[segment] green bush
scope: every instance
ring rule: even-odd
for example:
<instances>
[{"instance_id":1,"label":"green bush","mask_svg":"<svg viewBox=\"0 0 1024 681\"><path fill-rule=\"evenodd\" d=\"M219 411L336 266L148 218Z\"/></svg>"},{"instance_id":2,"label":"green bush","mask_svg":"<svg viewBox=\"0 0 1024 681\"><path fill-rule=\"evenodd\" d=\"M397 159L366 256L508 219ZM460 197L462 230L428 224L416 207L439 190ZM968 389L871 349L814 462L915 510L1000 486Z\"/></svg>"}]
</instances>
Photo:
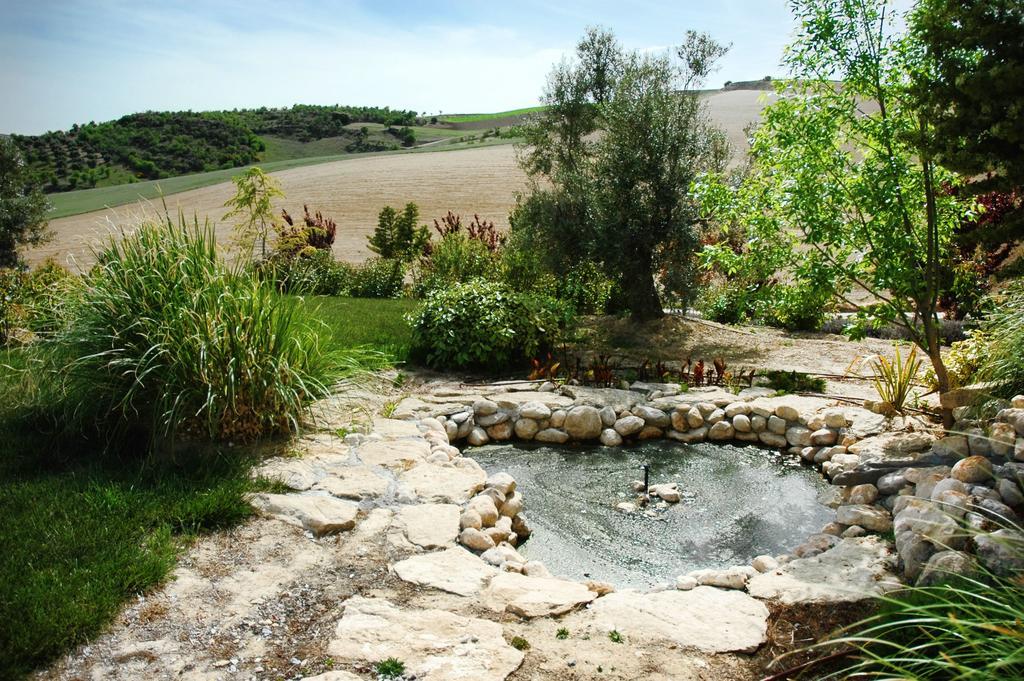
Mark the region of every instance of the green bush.
<instances>
[{"instance_id":1,"label":"green bush","mask_svg":"<svg viewBox=\"0 0 1024 681\"><path fill-rule=\"evenodd\" d=\"M405 266L401 260L396 259L374 258L352 269L352 277L348 295L361 298L397 298L403 296L404 288Z\"/></svg>"},{"instance_id":2,"label":"green bush","mask_svg":"<svg viewBox=\"0 0 1024 681\"><path fill-rule=\"evenodd\" d=\"M415 203L408 203L400 213L390 206L385 206L378 215L378 224L373 234L367 237L369 249L384 259L396 259L405 262L410 262L424 252L429 242L428 228L424 225L418 227L419 209Z\"/></svg>"},{"instance_id":3,"label":"green bush","mask_svg":"<svg viewBox=\"0 0 1024 681\"><path fill-rule=\"evenodd\" d=\"M432 244L430 255L421 259L414 286L414 291L417 296L424 297L434 290L446 288L478 278L493 279L498 275L497 260L484 242L470 238L463 232L450 232Z\"/></svg>"},{"instance_id":4,"label":"green bush","mask_svg":"<svg viewBox=\"0 0 1024 681\"><path fill-rule=\"evenodd\" d=\"M814 377L802 372L792 371L770 370L764 374L768 382L768 386L782 393L799 393L803 392L824 393L826 388L826 382L824 378Z\"/></svg>"},{"instance_id":5,"label":"green bush","mask_svg":"<svg viewBox=\"0 0 1024 681\"><path fill-rule=\"evenodd\" d=\"M254 268L260 277L272 283L279 292L301 295L349 295L355 276L355 268L348 264L336 261L330 251L318 249L310 249L292 256L276 253L267 259L257 262Z\"/></svg>"},{"instance_id":6,"label":"green bush","mask_svg":"<svg viewBox=\"0 0 1024 681\"><path fill-rule=\"evenodd\" d=\"M242 270L232 270L218 258L212 226L167 222L145 224L118 240L112 239L98 257L98 264L84 279L82 292L67 307L64 327L38 345L38 366L25 373L26 387L22 396L43 412L50 411L59 424L115 439L130 433L148 435L154 445L177 434L243 441L295 429L311 401L327 395L335 379L360 367L364 356L351 350L344 356L328 353L320 342L320 332L300 311L295 300L281 297L271 287Z\"/></svg>"},{"instance_id":7,"label":"green bush","mask_svg":"<svg viewBox=\"0 0 1024 681\"><path fill-rule=\"evenodd\" d=\"M835 309L831 289L826 287L816 288L812 285L800 285L796 286L777 284L761 290L761 295L757 303L755 315L758 322L770 326L774 326L793 331L812 331L820 328L829 312Z\"/></svg>"},{"instance_id":8,"label":"green bush","mask_svg":"<svg viewBox=\"0 0 1024 681\"><path fill-rule=\"evenodd\" d=\"M0 346L14 343L18 339L32 338L32 334L51 333L60 323L61 312L69 298L73 297L79 286L80 278L72 274L65 268L52 260L47 260L33 271L24 272L11 268L0 268Z\"/></svg>"},{"instance_id":9,"label":"green bush","mask_svg":"<svg viewBox=\"0 0 1024 681\"><path fill-rule=\"evenodd\" d=\"M705 319L726 324L739 324L747 322L751 314L751 307L747 291L738 287L723 285L711 287L699 296L696 305L698 310Z\"/></svg>"},{"instance_id":10,"label":"green bush","mask_svg":"<svg viewBox=\"0 0 1024 681\"><path fill-rule=\"evenodd\" d=\"M442 368L501 368L536 356L557 343L561 330L571 322L571 312L566 305L548 296L516 293L501 284L478 279L431 292L427 297L421 310L410 317L414 335L414 352L431 366Z\"/></svg>"}]
</instances>

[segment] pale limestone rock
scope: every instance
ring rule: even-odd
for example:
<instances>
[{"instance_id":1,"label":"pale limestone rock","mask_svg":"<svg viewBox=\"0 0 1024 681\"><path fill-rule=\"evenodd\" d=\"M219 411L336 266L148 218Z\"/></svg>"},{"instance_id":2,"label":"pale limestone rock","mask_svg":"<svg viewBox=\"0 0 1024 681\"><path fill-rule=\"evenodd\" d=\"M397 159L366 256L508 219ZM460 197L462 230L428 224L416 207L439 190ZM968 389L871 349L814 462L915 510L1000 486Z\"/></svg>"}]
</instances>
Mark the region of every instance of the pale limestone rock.
<instances>
[{"instance_id":1,"label":"pale limestone rock","mask_svg":"<svg viewBox=\"0 0 1024 681\"><path fill-rule=\"evenodd\" d=\"M514 431L517 438L524 440L529 440L533 439L539 430L539 422L531 418L520 418L515 422Z\"/></svg>"},{"instance_id":2,"label":"pale limestone rock","mask_svg":"<svg viewBox=\"0 0 1024 681\"><path fill-rule=\"evenodd\" d=\"M396 511L395 520L402 528L407 539L413 544L425 549L433 549L448 546L457 539L460 528L460 507L452 504L421 504L412 506L402 506Z\"/></svg>"},{"instance_id":3,"label":"pale limestone rock","mask_svg":"<svg viewBox=\"0 0 1024 681\"><path fill-rule=\"evenodd\" d=\"M748 415L742 414L737 414L732 419L732 425L736 432L741 433L750 433L752 429L751 421Z\"/></svg>"},{"instance_id":4,"label":"pale limestone rock","mask_svg":"<svg viewBox=\"0 0 1024 681\"><path fill-rule=\"evenodd\" d=\"M614 422L614 430L621 436L626 437L638 433L644 428L645 424L643 418L635 415L629 415L619 419Z\"/></svg>"},{"instance_id":5,"label":"pale limestone rock","mask_svg":"<svg viewBox=\"0 0 1024 681\"><path fill-rule=\"evenodd\" d=\"M748 582L747 589L752 596L761 599L777 599L787 605L803 602L851 602L873 597L899 587L899 582L891 572L893 562L884 541L875 536L841 540L836 546L816 556L792 560L773 571L753 576Z\"/></svg>"},{"instance_id":6,"label":"pale limestone rock","mask_svg":"<svg viewBox=\"0 0 1024 681\"><path fill-rule=\"evenodd\" d=\"M506 612L526 618L550 616L563 614L593 601L598 596L584 585L576 582L552 578L530 577L513 573L503 573L492 578L482 597L484 605L498 612Z\"/></svg>"},{"instance_id":7,"label":"pale limestone rock","mask_svg":"<svg viewBox=\"0 0 1024 681\"><path fill-rule=\"evenodd\" d=\"M983 482L991 478L993 472L991 462L986 457L977 455L968 457L957 462L953 467L950 476L962 482L973 483Z\"/></svg>"},{"instance_id":8,"label":"pale limestone rock","mask_svg":"<svg viewBox=\"0 0 1024 681\"><path fill-rule=\"evenodd\" d=\"M569 410L563 427L570 437L577 440L588 440L598 438L603 428L603 424L598 409L590 406L576 406Z\"/></svg>"},{"instance_id":9,"label":"pale limestone rock","mask_svg":"<svg viewBox=\"0 0 1024 681\"><path fill-rule=\"evenodd\" d=\"M394 564L393 568L397 576L404 581L422 586L434 588L463 596L476 595L483 589L487 582L497 571L479 557L461 547L452 547L442 551L417 555Z\"/></svg>"},{"instance_id":10,"label":"pale limestone rock","mask_svg":"<svg viewBox=\"0 0 1024 681\"><path fill-rule=\"evenodd\" d=\"M837 510L836 517L838 522L847 525L857 525L876 532L886 532L892 528L893 524L892 518L888 512L881 508L864 504L852 504L840 506Z\"/></svg>"},{"instance_id":11,"label":"pale limestone rock","mask_svg":"<svg viewBox=\"0 0 1024 681\"><path fill-rule=\"evenodd\" d=\"M252 496L250 502L262 514L282 521L309 531L318 536L340 531L353 529L358 515L358 506L353 503L325 495L305 494L279 494L261 493Z\"/></svg>"},{"instance_id":12,"label":"pale limestone rock","mask_svg":"<svg viewBox=\"0 0 1024 681\"><path fill-rule=\"evenodd\" d=\"M430 453L430 445L422 439L409 439L407 440L387 440L366 442L358 447L357 454L363 463L369 465L378 465L394 470L407 470L419 463L423 462Z\"/></svg>"},{"instance_id":13,"label":"pale limestone rock","mask_svg":"<svg viewBox=\"0 0 1024 681\"><path fill-rule=\"evenodd\" d=\"M569 440L569 434L562 430L553 427L542 430L536 434L534 439L539 442L563 444Z\"/></svg>"},{"instance_id":14,"label":"pale limestone rock","mask_svg":"<svg viewBox=\"0 0 1024 681\"><path fill-rule=\"evenodd\" d=\"M495 501L492 496L485 494L480 494L471 499L466 508L476 512L480 517L484 527L491 527L497 522L499 515Z\"/></svg>"},{"instance_id":15,"label":"pale limestone rock","mask_svg":"<svg viewBox=\"0 0 1024 681\"><path fill-rule=\"evenodd\" d=\"M314 489L326 491L333 496L346 499L359 500L381 497L387 492L389 483L386 479L365 466L333 467L330 476L326 477L315 485Z\"/></svg>"},{"instance_id":16,"label":"pale limestone rock","mask_svg":"<svg viewBox=\"0 0 1024 681\"><path fill-rule=\"evenodd\" d=\"M391 657L404 661L408 673L424 679L459 679L478 681L503 681L521 665L524 655L505 642L501 625L487 620L465 617L441 610L402 609L388 601L355 596L345 601L345 611L335 630L335 638L327 645L327 653L339 661L372 664Z\"/></svg>"},{"instance_id":17,"label":"pale limestone rock","mask_svg":"<svg viewBox=\"0 0 1024 681\"><path fill-rule=\"evenodd\" d=\"M458 459L448 464L433 464L424 462L399 475L399 481L422 500L439 503L463 503L483 488L486 473L477 466L467 463L471 459Z\"/></svg>"},{"instance_id":18,"label":"pale limestone rock","mask_svg":"<svg viewBox=\"0 0 1024 681\"><path fill-rule=\"evenodd\" d=\"M708 432L708 439L721 441L731 439L735 433L732 425L730 422L723 420L719 420L712 425Z\"/></svg>"},{"instance_id":19,"label":"pale limestone rock","mask_svg":"<svg viewBox=\"0 0 1024 681\"><path fill-rule=\"evenodd\" d=\"M617 431L612 428L605 428L601 434L599 440L602 445L609 447L613 447L621 445L623 441L622 436Z\"/></svg>"},{"instance_id":20,"label":"pale limestone rock","mask_svg":"<svg viewBox=\"0 0 1024 681\"><path fill-rule=\"evenodd\" d=\"M615 630L630 639L659 646L672 645L708 653L753 652L766 640L768 610L762 603L739 591L728 591L705 586L698 586L688 590L670 590L644 594L632 591L617 592L600 598L590 606L588 617L598 627L609 631Z\"/></svg>"},{"instance_id":21,"label":"pale limestone rock","mask_svg":"<svg viewBox=\"0 0 1024 681\"><path fill-rule=\"evenodd\" d=\"M471 527L466 527L461 532L459 536L459 542L463 545L471 549L478 551L485 551L495 546L493 539L481 530Z\"/></svg>"}]
</instances>

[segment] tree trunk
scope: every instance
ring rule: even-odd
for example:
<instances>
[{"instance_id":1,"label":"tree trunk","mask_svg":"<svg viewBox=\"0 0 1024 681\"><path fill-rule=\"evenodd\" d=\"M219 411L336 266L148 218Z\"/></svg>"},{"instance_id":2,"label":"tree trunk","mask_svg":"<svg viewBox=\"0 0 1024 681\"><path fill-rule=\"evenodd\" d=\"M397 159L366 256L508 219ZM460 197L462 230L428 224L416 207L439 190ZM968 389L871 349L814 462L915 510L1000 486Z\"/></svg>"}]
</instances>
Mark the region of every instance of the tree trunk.
<instances>
[{"instance_id":1,"label":"tree trunk","mask_svg":"<svg viewBox=\"0 0 1024 681\"><path fill-rule=\"evenodd\" d=\"M638 265L633 274L624 276L623 286L626 297L625 305L630 312L632 319L638 321L647 321L663 317L664 313L658 292L655 286L653 273L649 263L647 262Z\"/></svg>"},{"instance_id":2,"label":"tree trunk","mask_svg":"<svg viewBox=\"0 0 1024 681\"><path fill-rule=\"evenodd\" d=\"M935 373L940 401L950 388L948 373L941 355L941 348L938 336L939 331L932 316L924 315L924 327L927 344L926 350ZM940 407L943 423L946 430L953 428L954 424L952 409L944 405Z\"/></svg>"}]
</instances>

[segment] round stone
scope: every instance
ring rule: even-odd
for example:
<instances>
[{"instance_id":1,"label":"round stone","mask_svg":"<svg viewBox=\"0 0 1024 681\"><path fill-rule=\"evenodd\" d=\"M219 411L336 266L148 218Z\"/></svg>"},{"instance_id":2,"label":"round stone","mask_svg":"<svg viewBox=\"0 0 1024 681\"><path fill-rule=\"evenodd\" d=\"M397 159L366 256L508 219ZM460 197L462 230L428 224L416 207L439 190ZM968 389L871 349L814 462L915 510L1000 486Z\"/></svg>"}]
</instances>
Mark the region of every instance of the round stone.
<instances>
[{"instance_id":1,"label":"round stone","mask_svg":"<svg viewBox=\"0 0 1024 681\"><path fill-rule=\"evenodd\" d=\"M977 455L965 458L955 464L952 469L951 473L952 477L962 482L974 483L986 481L992 477L992 464L986 457Z\"/></svg>"},{"instance_id":2,"label":"round stone","mask_svg":"<svg viewBox=\"0 0 1024 681\"><path fill-rule=\"evenodd\" d=\"M612 447L621 445L623 441L622 437L614 428L607 428L602 431L599 439L601 444L605 446Z\"/></svg>"},{"instance_id":3,"label":"round stone","mask_svg":"<svg viewBox=\"0 0 1024 681\"><path fill-rule=\"evenodd\" d=\"M614 430L621 436L626 437L638 433L644 428L645 424L644 419L639 416L631 415L619 419L614 422Z\"/></svg>"},{"instance_id":4,"label":"round stone","mask_svg":"<svg viewBox=\"0 0 1024 681\"><path fill-rule=\"evenodd\" d=\"M740 413L732 416L732 425L736 431L746 433L752 431L751 420L746 414Z\"/></svg>"},{"instance_id":5,"label":"round stone","mask_svg":"<svg viewBox=\"0 0 1024 681\"><path fill-rule=\"evenodd\" d=\"M598 438L603 429L603 424L599 410L591 406L576 406L569 410L565 418L564 429L572 439L585 440Z\"/></svg>"}]
</instances>

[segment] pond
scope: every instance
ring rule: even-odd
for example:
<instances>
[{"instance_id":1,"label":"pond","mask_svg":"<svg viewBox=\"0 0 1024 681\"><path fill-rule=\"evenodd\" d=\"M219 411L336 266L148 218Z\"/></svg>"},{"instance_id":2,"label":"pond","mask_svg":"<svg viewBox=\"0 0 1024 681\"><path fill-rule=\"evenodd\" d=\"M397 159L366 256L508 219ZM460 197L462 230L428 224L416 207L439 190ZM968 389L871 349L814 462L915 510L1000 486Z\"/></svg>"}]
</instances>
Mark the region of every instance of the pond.
<instances>
[{"instance_id":1,"label":"pond","mask_svg":"<svg viewBox=\"0 0 1024 681\"><path fill-rule=\"evenodd\" d=\"M593 578L622 586L645 587L665 583L690 570L746 564L757 555L786 553L834 519L834 512L820 501L827 498L830 486L817 472L778 452L753 446L707 443L689 445L659 440L621 448L513 445L488 445L465 452L491 473L506 471L514 477L525 501L525 511L534 535L518 549L529 560L541 560L553 574L576 579ZM630 482L643 478L642 464L650 463L650 484L677 482L684 498L680 503L661 508L652 500L654 515L616 510L616 504L637 499Z\"/></svg>"}]
</instances>

